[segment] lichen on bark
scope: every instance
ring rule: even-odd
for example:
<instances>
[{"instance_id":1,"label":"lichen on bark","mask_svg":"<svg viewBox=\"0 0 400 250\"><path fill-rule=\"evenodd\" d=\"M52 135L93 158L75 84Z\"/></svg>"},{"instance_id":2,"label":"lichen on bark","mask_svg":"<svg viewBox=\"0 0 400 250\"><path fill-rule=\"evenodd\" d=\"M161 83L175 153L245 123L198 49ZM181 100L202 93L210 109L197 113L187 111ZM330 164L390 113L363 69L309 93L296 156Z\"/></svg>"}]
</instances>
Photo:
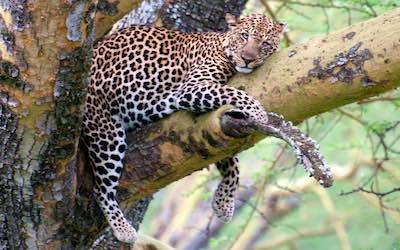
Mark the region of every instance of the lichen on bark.
<instances>
[{"instance_id":1,"label":"lichen on bark","mask_svg":"<svg viewBox=\"0 0 400 250\"><path fill-rule=\"evenodd\" d=\"M27 7L27 0L14 0L10 1L0 1L0 8L5 12L6 12L10 13L13 29L17 31L22 31L30 21L31 17L29 10Z\"/></svg>"},{"instance_id":2,"label":"lichen on bark","mask_svg":"<svg viewBox=\"0 0 400 250\"><path fill-rule=\"evenodd\" d=\"M365 48L361 49L363 42L358 42L350 48L347 52L341 52L336 55L332 61L328 63L325 67L321 66L319 58L315 59L313 63L315 67L308 71L308 76L313 77L320 79L324 79L329 78L330 83L335 83L339 81L347 84L351 84L355 78L362 76L362 82L363 86L371 86L375 82L368 77L368 73L364 69L364 63L368 60L372 59L372 55L369 49ZM297 84L301 84L303 83L300 78Z\"/></svg>"}]
</instances>

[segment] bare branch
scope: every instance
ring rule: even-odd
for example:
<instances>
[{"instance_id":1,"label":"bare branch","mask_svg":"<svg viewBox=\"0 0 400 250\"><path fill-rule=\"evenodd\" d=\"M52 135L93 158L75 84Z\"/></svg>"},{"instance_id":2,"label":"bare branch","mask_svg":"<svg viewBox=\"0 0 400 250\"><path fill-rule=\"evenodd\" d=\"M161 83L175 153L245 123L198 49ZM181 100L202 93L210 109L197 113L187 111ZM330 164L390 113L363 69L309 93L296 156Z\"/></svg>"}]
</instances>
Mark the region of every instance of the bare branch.
<instances>
[{"instance_id":1,"label":"bare branch","mask_svg":"<svg viewBox=\"0 0 400 250\"><path fill-rule=\"evenodd\" d=\"M358 192L363 192L376 195L376 196L383 197L391 194L396 192L400 192L400 187L394 188L388 191L384 192L378 192L374 190L371 188L370 190L366 189L363 187L359 187L357 188L347 192L341 192L340 195L347 195L352 194Z\"/></svg>"}]
</instances>

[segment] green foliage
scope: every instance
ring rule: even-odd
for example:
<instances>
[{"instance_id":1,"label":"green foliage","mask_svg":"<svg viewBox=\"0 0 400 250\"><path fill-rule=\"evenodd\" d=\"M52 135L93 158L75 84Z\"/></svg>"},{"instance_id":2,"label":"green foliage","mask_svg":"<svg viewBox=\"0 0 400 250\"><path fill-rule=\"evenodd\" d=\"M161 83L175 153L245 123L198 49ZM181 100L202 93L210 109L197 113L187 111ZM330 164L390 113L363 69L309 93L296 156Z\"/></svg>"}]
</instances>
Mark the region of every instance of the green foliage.
<instances>
[{"instance_id":1,"label":"green foliage","mask_svg":"<svg viewBox=\"0 0 400 250\"><path fill-rule=\"evenodd\" d=\"M392 129L399 123L397 122L384 121L386 120L382 121L375 121L371 123L368 125L368 129L377 134L383 134L388 131Z\"/></svg>"},{"instance_id":2,"label":"green foliage","mask_svg":"<svg viewBox=\"0 0 400 250\"><path fill-rule=\"evenodd\" d=\"M390 249L395 250L399 250L400 248L400 237L398 238L394 241L393 242L391 246L390 245Z\"/></svg>"}]
</instances>

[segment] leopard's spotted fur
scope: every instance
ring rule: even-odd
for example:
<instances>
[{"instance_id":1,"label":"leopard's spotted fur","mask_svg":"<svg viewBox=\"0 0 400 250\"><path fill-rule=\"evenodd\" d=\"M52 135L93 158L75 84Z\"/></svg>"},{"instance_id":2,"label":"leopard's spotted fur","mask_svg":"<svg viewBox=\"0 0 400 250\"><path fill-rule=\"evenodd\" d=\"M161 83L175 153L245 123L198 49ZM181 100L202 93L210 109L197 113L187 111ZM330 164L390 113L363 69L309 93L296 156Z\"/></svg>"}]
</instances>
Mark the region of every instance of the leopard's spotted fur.
<instances>
[{"instance_id":1,"label":"leopard's spotted fur","mask_svg":"<svg viewBox=\"0 0 400 250\"><path fill-rule=\"evenodd\" d=\"M264 62L265 59L277 49L284 26L261 15L252 15L238 19L232 16L226 16L231 29L224 33L206 33L188 34L155 27L136 26L124 29L109 36L95 46L91 71L91 79L86 100L83 122L83 138L89 150L89 157L95 173L95 192L98 201L116 237L121 241L132 242L136 237L136 231L125 218L116 200L116 189L122 169L122 163L127 147L125 140L126 131L137 128L160 119L177 110L187 110L201 112L214 109L226 104L235 106L234 112L239 112L248 119L261 123L267 123L267 114L259 102L243 91L224 85L236 71L248 73ZM213 206L217 216L224 220L228 220L232 217L234 206L233 196L238 184L237 158L231 158L216 164L223 178L214 197Z\"/></svg>"}]
</instances>

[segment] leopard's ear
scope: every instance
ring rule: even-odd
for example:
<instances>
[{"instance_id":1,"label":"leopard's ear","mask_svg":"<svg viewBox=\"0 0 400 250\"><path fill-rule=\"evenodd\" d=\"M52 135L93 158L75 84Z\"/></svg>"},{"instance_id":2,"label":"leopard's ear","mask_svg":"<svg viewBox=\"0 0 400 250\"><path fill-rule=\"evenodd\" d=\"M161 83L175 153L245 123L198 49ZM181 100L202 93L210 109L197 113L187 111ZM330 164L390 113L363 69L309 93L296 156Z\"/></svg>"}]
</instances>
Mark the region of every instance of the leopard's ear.
<instances>
[{"instance_id":1,"label":"leopard's ear","mask_svg":"<svg viewBox=\"0 0 400 250\"><path fill-rule=\"evenodd\" d=\"M240 18L233 15L229 13L226 13L225 18L226 22L228 23L229 27L233 27L236 26L239 22Z\"/></svg>"}]
</instances>

